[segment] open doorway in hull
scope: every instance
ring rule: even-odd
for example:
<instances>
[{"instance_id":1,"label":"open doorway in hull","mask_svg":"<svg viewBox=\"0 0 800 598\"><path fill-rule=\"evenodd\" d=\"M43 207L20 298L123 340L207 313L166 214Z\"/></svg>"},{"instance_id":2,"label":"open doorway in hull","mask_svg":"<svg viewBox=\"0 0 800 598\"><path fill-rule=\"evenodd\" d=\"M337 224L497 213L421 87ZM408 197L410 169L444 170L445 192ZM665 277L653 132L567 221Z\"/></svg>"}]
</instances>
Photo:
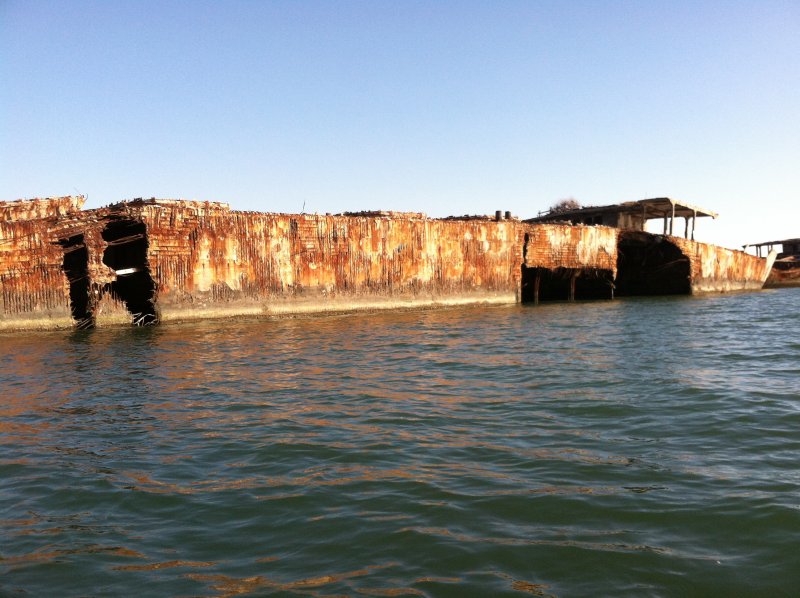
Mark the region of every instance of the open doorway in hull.
<instances>
[{"instance_id":1,"label":"open doorway in hull","mask_svg":"<svg viewBox=\"0 0 800 598\"><path fill-rule=\"evenodd\" d=\"M642 232L621 232L618 244L618 271L616 283L617 292L619 296L662 295L691 294L690 263L688 257L673 243L666 237Z\"/></svg>"},{"instance_id":2,"label":"open doorway in hull","mask_svg":"<svg viewBox=\"0 0 800 598\"><path fill-rule=\"evenodd\" d=\"M140 326L156 324L159 319L155 306L156 285L151 276L147 260L147 251L148 245L146 225L142 222L128 219L110 221L102 232L102 237L107 243L102 262L116 272L116 280L110 284L110 292L117 299L123 302L133 319L133 324Z\"/></svg>"},{"instance_id":3,"label":"open doorway in hull","mask_svg":"<svg viewBox=\"0 0 800 598\"><path fill-rule=\"evenodd\" d=\"M85 242L84 235L80 234L58 241L64 250L62 268L69 283L69 297L71 314L77 328L82 329L93 328L95 323L91 300L91 287L88 266L88 252Z\"/></svg>"}]
</instances>

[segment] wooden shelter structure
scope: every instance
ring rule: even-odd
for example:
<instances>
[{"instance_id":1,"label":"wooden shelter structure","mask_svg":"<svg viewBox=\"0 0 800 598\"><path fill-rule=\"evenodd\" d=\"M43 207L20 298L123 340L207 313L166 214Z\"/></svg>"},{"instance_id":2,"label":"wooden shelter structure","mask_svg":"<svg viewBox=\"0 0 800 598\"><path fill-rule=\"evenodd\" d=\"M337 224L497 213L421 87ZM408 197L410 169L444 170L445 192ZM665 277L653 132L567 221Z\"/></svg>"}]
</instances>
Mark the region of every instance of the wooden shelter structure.
<instances>
[{"instance_id":1,"label":"wooden shelter structure","mask_svg":"<svg viewBox=\"0 0 800 598\"><path fill-rule=\"evenodd\" d=\"M675 218L685 218L684 238L694 240L696 218L701 217L717 218L718 213L679 200L663 197L632 201L603 206L590 206L566 210L552 211L524 221L528 223L559 222L567 222L571 224L602 225L623 229L644 231L646 222L655 219L663 219L663 234L673 236Z\"/></svg>"}]
</instances>

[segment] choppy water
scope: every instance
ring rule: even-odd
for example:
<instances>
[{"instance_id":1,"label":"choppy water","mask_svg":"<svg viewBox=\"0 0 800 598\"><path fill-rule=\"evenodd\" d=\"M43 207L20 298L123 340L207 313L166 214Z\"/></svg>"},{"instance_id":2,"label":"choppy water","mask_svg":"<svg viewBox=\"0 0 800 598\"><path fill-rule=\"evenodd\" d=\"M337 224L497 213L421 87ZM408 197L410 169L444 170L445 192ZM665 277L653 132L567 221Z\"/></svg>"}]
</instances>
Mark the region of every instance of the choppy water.
<instances>
[{"instance_id":1,"label":"choppy water","mask_svg":"<svg viewBox=\"0 0 800 598\"><path fill-rule=\"evenodd\" d=\"M231 596L235 595L396 596L798 595L800 591L800 289L751 294L377 314L284 321L218 322L153 328L0 335L0 596Z\"/></svg>"}]
</instances>

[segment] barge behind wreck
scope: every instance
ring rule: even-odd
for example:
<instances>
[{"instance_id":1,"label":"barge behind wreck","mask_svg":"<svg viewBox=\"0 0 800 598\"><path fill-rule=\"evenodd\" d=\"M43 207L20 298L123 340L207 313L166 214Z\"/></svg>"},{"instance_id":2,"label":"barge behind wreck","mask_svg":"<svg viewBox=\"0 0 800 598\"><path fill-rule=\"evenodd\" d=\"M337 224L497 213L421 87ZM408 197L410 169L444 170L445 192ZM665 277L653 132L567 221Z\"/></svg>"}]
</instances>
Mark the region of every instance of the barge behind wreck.
<instances>
[{"instance_id":1,"label":"barge behind wreck","mask_svg":"<svg viewBox=\"0 0 800 598\"><path fill-rule=\"evenodd\" d=\"M142 325L171 320L237 316L273 315L474 303L510 303L557 299L608 299L614 296L719 292L761 288L771 265L767 259L682 238L615 226L523 221L499 212L494 216L430 218L421 213L365 212L332 215L237 212L224 203L175 200L139 199L83 211L84 197L64 197L0 202L0 329L83 327L129 322ZM646 200L645 215L659 203Z\"/></svg>"}]
</instances>

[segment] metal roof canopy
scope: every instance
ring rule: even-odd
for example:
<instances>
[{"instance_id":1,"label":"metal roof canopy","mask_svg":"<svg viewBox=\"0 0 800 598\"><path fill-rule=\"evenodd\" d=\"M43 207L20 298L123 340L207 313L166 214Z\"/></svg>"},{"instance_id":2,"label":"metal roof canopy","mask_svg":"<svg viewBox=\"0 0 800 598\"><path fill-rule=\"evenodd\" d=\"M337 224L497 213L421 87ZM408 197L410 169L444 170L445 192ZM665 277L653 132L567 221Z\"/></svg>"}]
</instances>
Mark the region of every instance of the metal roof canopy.
<instances>
[{"instance_id":1,"label":"metal roof canopy","mask_svg":"<svg viewBox=\"0 0 800 598\"><path fill-rule=\"evenodd\" d=\"M714 219L718 218L718 213L682 201L669 198L652 198L627 203L636 206L643 206L646 210L646 214L649 215L651 208L654 212L654 216L648 219L668 216L689 218L690 217L710 217Z\"/></svg>"},{"instance_id":2,"label":"metal roof canopy","mask_svg":"<svg viewBox=\"0 0 800 598\"><path fill-rule=\"evenodd\" d=\"M686 224L685 237L689 239L689 221L691 218L691 237L693 241L696 217L709 217L717 219L718 213L682 201L661 197L626 202L604 206L591 206L556 212L551 212L526 220L526 222L542 222L558 220L568 220L573 217L605 213L616 213L635 214L642 217L642 221L664 218L664 234L673 235L674 218L679 217L685 218Z\"/></svg>"},{"instance_id":3,"label":"metal roof canopy","mask_svg":"<svg viewBox=\"0 0 800 598\"><path fill-rule=\"evenodd\" d=\"M800 244L800 238L796 238L794 239L790 239L771 241L744 245L744 247L759 247L779 245L789 244L792 245L796 244Z\"/></svg>"},{"instance_id":4,"label":"metal roof canopy","mask_svg":"<svg viewBox=\"0 0 800 598\"><path fill-rule=\"evenodd\" d=\"M761 257L762 253L761 248L766 247L771 252L775 245L781 245L784 252L790 252L791 248L787 250L787 246L800 246L800 238L796 238L792 239L788 239L764 242L753 244L747 244L742 246L743 251L746 251L749 246L755 248L757 257Z\"/></svg>"},{"instance_id":5,"label":"metal roof canopy","mask_svg":"<svg viewBox=\"0 0 800 598\"><path fill-rule=\"evenodd\" d=\"M575 209L545 213L528 220L551 220L555 218L561 218L565 219L575 215L613 212L618 213L643 213L647 220L668 217L705 217L718 218L718 213L679 200L663 197L624 202L602 206L588 206Z\"/></svg>"}]
</instances>

